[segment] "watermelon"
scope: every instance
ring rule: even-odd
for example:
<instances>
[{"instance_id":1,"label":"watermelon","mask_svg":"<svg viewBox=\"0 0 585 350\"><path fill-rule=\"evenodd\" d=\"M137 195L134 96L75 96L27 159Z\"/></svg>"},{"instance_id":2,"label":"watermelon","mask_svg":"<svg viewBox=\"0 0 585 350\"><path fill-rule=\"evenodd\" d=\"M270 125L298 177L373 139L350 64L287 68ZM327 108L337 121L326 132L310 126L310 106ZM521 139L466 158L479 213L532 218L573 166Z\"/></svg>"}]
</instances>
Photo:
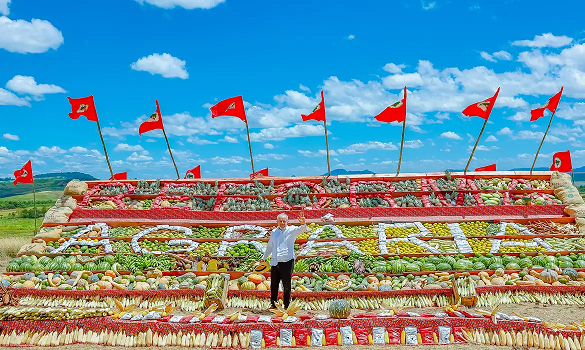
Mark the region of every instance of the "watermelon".
<instances>
[{"instance_id":1,"label":"watermelon","mask_svg":"<svg viewBox=\"0 0 585 350\"><path fill-rule=\"evenodd\" d=\"M11 262L7 265L6 270L8 272L20 272L20 265L16 263L12 262Z\"/></svg>"},{"instance_id":2,"label":"watermelon","mask_svg":"<svg viewBox=\"0 0 585 350\"><path fill-rule=\"evenodd\" d=\"M403 274L406 270L406 265L401 261L397 260L396 259L392 265L392 271L390 271L394 274Z\"/></svg>"},{"instance_id":3,"label":"watermelon","mask_svg":"<svg viewBox=\"0 0 585 350\"><path fill-rule=\"evenodd\" d=\"M83 271L83 265L79 263L76 263L72 266L71 270L74 271Z\"/></svg>"},{"instance_id":4,"label":"watermelon","mask_svg":"<svg viewBox=\"0 0 585 350\"><path fill-rule=\"evenodd\" d=\"M89 271L95 271L97 269L97 265L93 262L88 262L90 263L85 264L85 269Z\"/></svg>"},{"instance_id":5,"label":"watermelon","mask_svg":"<svg viewBox=\"0 0 585 350\"><path fill-rule=\"evenodd\" d=\"M20 270L23 272L28 272L32 270L32 266L33 266L29 261L25 261L21 264L20 265Z\"/></svg>"},{"instance_id":6,"label":"watermelon","mask_svg":"<svg viewBox=\"0 0 585 350\"><path fill-rule=\"evenodd\" d=\"M544 266L546 262L546 257L543 255L537 255L532 258L532 261L533 265Z\"/></svg>"},{"instance_id":7,"label":"watermelon","mask_svg":"<svg viewBox=\"0 0 585 350\"><path fill-rule=\"evenodd\" d=\"M506 270L519 270L521 269L518 263L514 262L510 262L510 263L506 265Z\"/></svg>"},{"instance_id":8,"label":"watermelon","mask_svg":"<svg viewBox=\"0 0 585 350\"><path fill-rule=\"evenodd\" d=\"M546 256L545 260L551 263L556 264L557 264L557 260L558 261L556 257L554 256Z\"/></svg>"},{"instance_id":9,"label":"watermelon","mask_svg":"<svg viewBox=\"0 0 585 350\"><path fill-rule=\"evenodd\" d=\"M429 262L425 262L427 263L422 264L421 269L421 271L436 271L436 267L435 264Z\"/></svg>"},{"instance_id":10,"label":"watermelon","mask_svg":"<svg viewBox=\"0 0 585 350\"><path fill-rule=\"evenodd\" d=\"M419 265L418 264L410 263L406 265L406 271L411 272L419 272L421 269Z\"/></svg>"},{"instance_id":11,"label":"watermelon","mask_svg":"<svg viewBox=\"0 0 585 350\"><path fill-rule=\"evenodd\" d=\"M507 265L513 262L517 262L518 259L517 258L513 256L503 255L502 258L502 264Z\"/></svg>"},{"instance_id":12,"label":"watermelon","mask_svg":"<svg viewBox=\"0 0 585 350\"><path fill-rule=\"evenodd\" d=\"M574 267L579 268L585 268L585 260L576 260L574 263Z\"/></svg>"},{"instance_id":13,"label":"watermelon","mask_svg":"<svg viewBox=\"0 0 585 350\"><path fill-rule=\"evenodd\" d=\"M69 263L73 264L77 262L77 260L75 256L70 256L65 260Z\"/></svg>"},{"instance_id":14,"label":"watermelon","mask_svg":"<svg viewBox=\"0 0 585 350\"><path fill-rule=\"evenodd\" d=\"M554 269L558 268L558 266L555 262L547 261L546 260L544 267L545 268L550 269Z\"/></svg>"},{"instance_id":15,"label":"watermelon","mask_svg":"<svg viewBox=\"0 0 585 350\"><path fill-rule=\"evenodd\" d=\"M503 265L503 261L501 257L497 256L493 256L490 260L490 267L493 264L498 264Z\"/></svg>"},{"instance_id":16,"label":"watermelon","mask_svg":"<svg viewBox=\"0 0 585 350\"><path fill-rule=\"evenodd\" d=\"M59 255L55 257L54 256L53 261L59 263L64 261L65 260L64 256L60 255Z\"/></svg>"},{"instance_id":17,"label":"watermelon","mask_svg":"<svg viewBox=\"0 0 585 350\"><path fill-rule=\"evenodd\" d=\"M483 263L486 267L490 265L491 264L491 260L490 258L486 256L483 256L479 258L479 261Z\"/></svg>"},{"instance_id":18,"label":"watermelon","mask_svg":"<svg viewBox=\"0 0 585 350\"><path fill-rule=\"evenodd\" d=\"M332 301L329 307L329 311L330 315L332 318L341 319L345 319L350 316L351 310L349 303L346 300L342 299L338 299L333 301Z\"/></svg>"},{"instance_id":19,"label":"watermelon","mask_svg":"<svg viewBox=\"0 0 585 350\"><path fill-rule=\"evenodd\" d=\"M459 259L453 266L453 268L456 270L462 271L469 270L473 269L473 264L470 260L466 259Z\"/></svg>"},{"instance_id":20,"label":"watermelon","mask_svg":"<svg viewBox=\"0 0 585 350\"><path fill-rule=\"evenodd\" d=\"M486 269L486 267L484 263L480 261L479 261L473 264L473 270L482 270Z\"/></svg>"},{"instance_id":21,"label":"watermelon","mask_svg":"<svg viewBox=\"0 0 585 350\"><path fill-rule=\"evenodd\" d=\"M447 263L453 267L456 262L456 260L451 256L443 256L442 259L443 262Z\"/></svg>"},{"instance_id":22,"label":"watermelon","mask_svg":"<svg viewBox=\"0 0 585 350\"><path fill-rule=\"evenodd\" d=\"M37 262L33 266L32 264L31 271L35 272L39 272L44 271L44 266Z\"/></svg>"},{"instance_id":23,"label":"watermelon","mask_svg":"<svg viewBox=\"0 0 585 350\"><path fill-rule=\"evenodd\" d=\"M527 257L527 258L520 259L518 262L518 265L522 268L528 268L532 267L533 264L531 259Z\"/></svg>"},{"instance_id":24,"label":"watermelon","mask_svg":"<svg viewBox=\"0 0 585 350\"><path fill-rule=\"evenodd\" d=\"M489 267L490 270L504 269L504 266L500 263L492 263Z\"/></svg>"},{"instance_id":25,"label":"watermelon","mask_svg":"<svg viewBox=\"0 0 585 350\"><path fill-rule=\"evenodd\" d=\"M107 262L111 265L115 262L115 257L112 255L108 255L104 256L103 260Z\"/></svg>"},{"instance_id":26,"label":"watermelon","mask_svg":"<svg viewBox=\"0 0 585 350\"><path fill-rule=\"evenodd\" d=\"M559 267L564 269L567 268L573 268L574 266L574 264L570 261L563 260L559 262Z\"/></svg>"},{"instance_id":27,"label":"watermelon","mask_svg":"<svg viewBox=\"0 0 585 350\"><path fill-rule=\"evenodd\" d=\"M452 270L452 266L449 264L444 262L442 263L437 264L436 269L439 271L447 271Z\"/></svg>"},{"instance_id":28,"label":"watermelon","mask_svg":"<svg viewBox=\"0 0 585 350\"><path fill-rule=\"evenodd\" d=\"M41 257L38 261L38 263L44 266L45 266L51 262L52 260L52 259L46 256Z\"/></svg>"}]
</instances>

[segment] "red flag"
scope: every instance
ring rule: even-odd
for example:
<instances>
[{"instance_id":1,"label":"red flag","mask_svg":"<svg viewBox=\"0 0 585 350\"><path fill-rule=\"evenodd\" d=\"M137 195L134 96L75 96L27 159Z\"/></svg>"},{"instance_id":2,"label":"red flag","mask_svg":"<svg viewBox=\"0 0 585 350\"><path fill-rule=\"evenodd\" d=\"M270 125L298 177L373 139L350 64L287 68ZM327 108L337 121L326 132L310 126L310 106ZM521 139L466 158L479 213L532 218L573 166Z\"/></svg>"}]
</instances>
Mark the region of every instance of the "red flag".
<instances>
[{"instance_id":1,"label":"red flag","mask_svg":"<svg viewBox=\"0 0 585 350\"><path fill-rule=\"evenodd\" d=\"M72 108L72 113L69 113L70 118L74 119L78 119L82 115L86 117L88 121L93 121L97 122L98 118L94 102L93 95L82 98L75 99L68 97L70 103Z\"/></svg>"},{"instance_id":2,"label":"red flag","mask_svg":"<svg viewBox=\"0 0 585 350\"><path fill-rule=\"evenodd\" d=\"M113 178L110 178L110 180L127 180L127 172L121 172L123 173L118 173L114 174Z\"/></svg>"},{"instance_id":3,"label":"red flag","mask_svg":"<svg viewBox=\"0 0 585 350\"><path fill-rule=\"evenodd\" d=\"M403 99L389 106L383 111L373 118L381 122L389 122L387 123L398 121L396 122L401 122L405 121L406 117L406 105L407 93L407 89L405 86L404 91L404 95Z\"/></svg>"},{"instance_id":4,"label":"red flag","mask_svg":"<svg viewBox=\"0 0 585 350\"><path fill-rule=\"evenodd\" d=\"M144 122L140 125L139 129L139 133L140 135L149 131L157 129L161 129L165 128L163 126L162 117L159 106L158 100L154 100L156 101L156 111Z\"/></svg>"},{"instance_id":5,"label":"red flag","mask_svg":"<svg viewBox=\"0 0 585 350\"><path fill-rule=\"evenodd\" d=\"M466 108L462 111L463 114L470 117L475 116L488 120L500 90L500 88L498 88L494 96L485 100L471 105Z\"/></svg>"},{"instance_id":6,"label":"red flag","mask_svg":"<svg viewBox=\"0 0 585 350\"><path fill-rule=\"evenodd\" d=\"M544 116L544 110L547 109L554 114L557 108L563 91L563 87L561 87L561 89L557 94L552 97L542 106L538 108L531 110L531 117L530 121L535 121L540 118Z\"/></svg>"},{"instance_id":7,"label":"red flag","mask_svg":"<svg viewBox=\"0 0 585 350\"><path fill-rule=\"evenodd\" d=\"M34 179L33 178L32 165L30 160L20 169L15 171L14 173L15 179L13 183L14 183L15 186L17 183L33 183Z\"/></svg>"},{"instance_id":8,"label":"red flag","mask_svg":"<svg viewBox=\"0 0 585 350\"><path fill-rule=\"evenodd\" d=\"M260 175L264 176L268 176L269 172L268 173L268 168L265 168L250 175L250 179L252 179Z\"/></svg>"},{"instance_id":9,"label":"red flag","mask_svg":"<svg viewBox=\"0 0 585 350\"><path fill-rule=\"evenodd\" d=\"M322 100L313 110L309 115L301 115L303 121L312 120L322 121L325 122L326 120L325 108L324 101L324 94L322 90L321 93Z\"/></svg>"},{"instance_id":10,"label":"red flag","mask_svg":"<svg viewBox=\"0 0 585 350\"><path fill-rule=\"evenodd\" d=\"M187 171L184 178L187 179L197 179L201 178L200 167L200 165L199 165L194 168Z\"/></svg>"},{"instance_id":11,"label":"red flag","mask_svg":"<svg viewBox=\"0 0 585 350\"><path fill-rule=\"evenodd\" d=\"M237 96L222 101L211 107L210 110L212 114L212 118L220 116L234 116L239 118L246 123L247 122L243 100L242 96Z\"/></svg>"},{"instance_id":12,"label":"red flag","mask_svg":"<svg viewBox=\"0 0 585 350\"><path fill-rule=\"evenodd\" d=\"M570 152L568 149L567 151L555 153L553 157L553 163L549 171L570 172L573 170L571 161Z\"/></svg>"},{"instance_id":13,"label":"red flag","mask_svg":"<svg viewBox=\"0 0 585 350\"><path fill-rule=\"evenodd\" d=\"M478 168L475 169L476 172L487 171L496 171L496 164L492 164L490 165Z\"/></svg>"}]
</instances>

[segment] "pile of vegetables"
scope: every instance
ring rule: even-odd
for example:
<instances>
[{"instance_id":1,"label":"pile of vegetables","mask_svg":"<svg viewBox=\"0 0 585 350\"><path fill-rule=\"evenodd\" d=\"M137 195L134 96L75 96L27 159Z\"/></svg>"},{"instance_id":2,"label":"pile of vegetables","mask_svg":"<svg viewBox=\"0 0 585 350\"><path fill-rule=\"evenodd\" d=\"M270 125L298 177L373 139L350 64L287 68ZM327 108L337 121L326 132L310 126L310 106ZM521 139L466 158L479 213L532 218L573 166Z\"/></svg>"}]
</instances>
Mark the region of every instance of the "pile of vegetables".
<instances>
[{"instance_id":1,"label":"pile of vegetables","mask_svg":"<svg viewBox=\"0 0 585 350\"><path fill-rule=\"evenodd\" d=\"M274 180L271 180L268 186L265 185L261 182L256 180L252 183L242 184L236 184L232 183L228 184L224 191L225 196L226 195L269 195L273 193L274 189Z\"/></svg>"}]
</instances>

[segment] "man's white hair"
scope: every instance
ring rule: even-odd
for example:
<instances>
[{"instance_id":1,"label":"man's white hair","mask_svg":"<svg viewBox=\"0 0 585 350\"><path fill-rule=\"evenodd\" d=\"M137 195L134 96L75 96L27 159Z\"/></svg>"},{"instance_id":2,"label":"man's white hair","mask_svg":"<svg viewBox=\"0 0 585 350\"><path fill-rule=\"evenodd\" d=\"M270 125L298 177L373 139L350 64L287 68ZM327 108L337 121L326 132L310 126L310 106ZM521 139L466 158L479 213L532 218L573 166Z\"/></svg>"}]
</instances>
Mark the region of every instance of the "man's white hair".
<instances>
[{"instance_id":1,"label":"man's white hair","mask_svg":"<svg viewBox=\"0 0 585 350\"><path fill-rule=\"evenodd\" d=\"M277 219L282 218L288 221L288 215L284 213L280 213L277 217Z\"/></svg>"}]
</instances>

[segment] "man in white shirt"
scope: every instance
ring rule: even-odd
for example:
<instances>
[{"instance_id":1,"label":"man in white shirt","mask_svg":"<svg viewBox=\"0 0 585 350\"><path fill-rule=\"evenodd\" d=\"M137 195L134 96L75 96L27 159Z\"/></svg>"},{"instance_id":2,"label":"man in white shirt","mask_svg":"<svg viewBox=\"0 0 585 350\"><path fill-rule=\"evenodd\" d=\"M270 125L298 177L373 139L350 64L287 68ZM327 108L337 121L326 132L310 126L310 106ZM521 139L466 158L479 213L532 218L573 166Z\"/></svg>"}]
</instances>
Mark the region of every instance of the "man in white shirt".
<instances>
[{"instance_id":1,"label":"man in white shirt","mask_svg":"<svg viewBox=\"0 0 585 350\"><path fill-rule=\"evenodd\" d=\"M271 302L272 308L275 308L275 304L278 298L279 285L282 280L284 299L283 305L287 309L290 303L291 289L291 283L295 257L294 250L294 244L297 237L301 234L307 231L304 215L301 211L298 219L301 226L297 227L293 226L288 226L288 216L282 213L277 216L277 228L272 231L270 237L266 250L263 257L260 261L262 263L266 259L271 256Z\"/></svg>"}]
</instances>

